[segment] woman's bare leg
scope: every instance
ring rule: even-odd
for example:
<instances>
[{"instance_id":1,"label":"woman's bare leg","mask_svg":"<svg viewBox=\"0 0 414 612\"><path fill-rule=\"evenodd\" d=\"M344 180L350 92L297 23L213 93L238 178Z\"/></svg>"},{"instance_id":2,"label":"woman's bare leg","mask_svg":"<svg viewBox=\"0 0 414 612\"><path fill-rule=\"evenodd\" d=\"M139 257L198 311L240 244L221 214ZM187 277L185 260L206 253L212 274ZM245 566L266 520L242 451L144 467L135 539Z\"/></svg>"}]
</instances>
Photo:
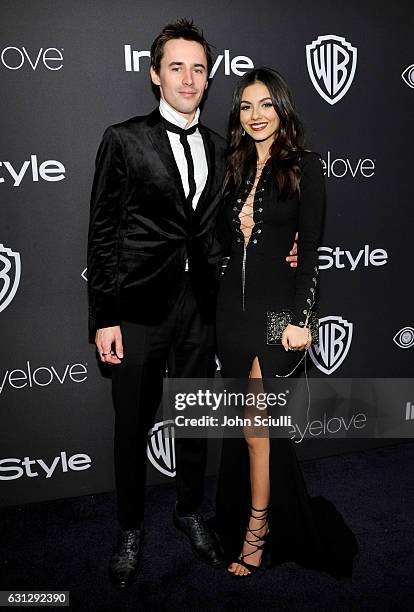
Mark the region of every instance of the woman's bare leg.
<instances>
[{"instance_id":1,"label":"woman's bare leg","mask_svg":"<svg viewBox=\"0 0 414 612\"><path fill-rule=\"evenodd\" d=\"M248 447L250 468L251 498L253 507L257 509L262 510L268 507L270 495L269 460L270 446L268 434L268 430L262 427L259 436L252 436L245 427L246 442ZM255 552L255 547L244 542L241 553L244 555L254 552L246 558L246 562L255 565L260 565L261 559L263 553L262 549ZM249 526L258 537L264 536L268 529L267 521L251 517L249 518ZM250 573L250 571L242 565L234 561L227 569L236 575L242 576ZM257 357L254 358L249 376L250 379L261 379L262 377L259 361ZM246 531L245 539L252 541L255 539L249 531ZM251 511L254 516L263 516L263 513ZM263 541L257 541L256 545L260 545Z\"/></svg>"}]
</instances>

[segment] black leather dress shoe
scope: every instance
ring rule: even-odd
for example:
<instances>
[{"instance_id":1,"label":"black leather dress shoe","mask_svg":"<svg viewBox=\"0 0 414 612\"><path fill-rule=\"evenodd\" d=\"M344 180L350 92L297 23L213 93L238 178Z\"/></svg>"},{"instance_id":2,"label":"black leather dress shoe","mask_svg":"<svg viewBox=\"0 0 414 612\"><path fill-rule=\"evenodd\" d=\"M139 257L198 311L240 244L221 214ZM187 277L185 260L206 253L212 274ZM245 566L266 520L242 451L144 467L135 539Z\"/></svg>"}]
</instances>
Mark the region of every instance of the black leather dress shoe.
<instances>
[{"instance_id":1,"label":"black leather dress shoe","mask_svg":"<svg viewBox=\"0 0 414 612\"><path fill-rule=\"evenodd\" d=\"M118 588L122 589L128 587L133 581L137 573L139 557L143 533L143 529L122 529L118 545L110 561L109 571L112 583Z\"/></svg>"},{"instance_id":2,"label":"black leather dress shoe","mask_svg":"<svg viewBox=\"0 0 414 612\"><path fill-rule=\"evenodd\" d=\"M220 565L224 561L222 549L218 537L205 523L201 515L197 513L193 513L183 516L179 516L175 507L173 515L174 524L179 529L186 534L192 546L194 551L199 558L210 565L215 566Z\"/></svg>"}]
</instances>

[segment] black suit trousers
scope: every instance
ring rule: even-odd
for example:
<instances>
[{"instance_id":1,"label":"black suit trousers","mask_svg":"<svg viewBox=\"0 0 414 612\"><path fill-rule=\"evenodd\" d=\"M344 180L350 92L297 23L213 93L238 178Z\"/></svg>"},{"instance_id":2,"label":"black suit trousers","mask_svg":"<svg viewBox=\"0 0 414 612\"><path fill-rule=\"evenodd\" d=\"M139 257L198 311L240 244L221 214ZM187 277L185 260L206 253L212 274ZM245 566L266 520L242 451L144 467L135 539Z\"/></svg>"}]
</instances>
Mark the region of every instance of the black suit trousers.
<instances>
[{"instance_id":1,"label":"black suit trousers","mask_svg":"<svg viewBox=\"0 0 414 612\"><path fill-rule=\"evenodd\" d=\"M152 427L162 395L164 372L167 363L169 377L205 378L214 375L214 333L213 324L204 321L196 304L188 273L185 273L178 295L167 317L158 325L147 325L121 321L121 329L123 338L124 356L121 364L112 366L112 390L115 413L115 431L114 442L115 474L119 522L124 527L134 528L141 524L144 514L146 475L146 452L148 431ZM207 451L207 441L203 439L175 439L177 500L181 512L195 512L202 501Z\"/></svg>"}]
</instances>

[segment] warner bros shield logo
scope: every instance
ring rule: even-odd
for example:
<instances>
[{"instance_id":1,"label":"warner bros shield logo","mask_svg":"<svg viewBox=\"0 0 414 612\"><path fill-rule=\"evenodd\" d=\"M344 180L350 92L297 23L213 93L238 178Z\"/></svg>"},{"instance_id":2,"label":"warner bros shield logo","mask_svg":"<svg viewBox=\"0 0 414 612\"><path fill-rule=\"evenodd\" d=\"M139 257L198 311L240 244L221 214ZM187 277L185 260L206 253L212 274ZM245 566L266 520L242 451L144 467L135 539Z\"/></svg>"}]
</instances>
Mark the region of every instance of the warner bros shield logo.
<instances>
[{"instance_id":1,"label":"warner bros shield logo","mask_svg":"<svg viewBox=\"0 0 414 612\"><path fill-rule=\"evenodd\" d=\"M338 316L323 317L319 321L319 342L310 348L309 352L312 360L319 370L328 375L330 375L340 367L348 353L352 340L353 324Z\"/></svg>"},{"instance_id":2,"label":"warner bros shield logo","mask_svg":"<svg viewBox=\"0 0 414 612\"><path fill-rule=\"evenodd\" d=\"M14 252L0 243L0 312L4 310L11 302L15 295L20 282L21 268L20 254L18 252Z\"/></svg>"},{"instance_id":3,"label":"warner bros shield logo","mask_svg":"<svg viewBox=\"0 0 414 612\"><path fill-rule=\"evenodd\" d=\"M332 105L339 101L348 91L354 78L357 64L357 49L345 40L345 38L334 35L324 35L319 37L310 44L306 45L307 68L312 82L316 90L325 101Z\"/></svg>"},{"instance_id":4,"label":"warner bros shield logo","mask_svg":"<svg viewBox=\"0 0 414 612\"><path fill-rule=\"evenodd\" d=\"M155 424L148 434L147 455L151 463L158 471L167 476L174 477L176 473L175 449L174 438L174 431L173 420L167 420Z\"/></svg>"}]
</instances>

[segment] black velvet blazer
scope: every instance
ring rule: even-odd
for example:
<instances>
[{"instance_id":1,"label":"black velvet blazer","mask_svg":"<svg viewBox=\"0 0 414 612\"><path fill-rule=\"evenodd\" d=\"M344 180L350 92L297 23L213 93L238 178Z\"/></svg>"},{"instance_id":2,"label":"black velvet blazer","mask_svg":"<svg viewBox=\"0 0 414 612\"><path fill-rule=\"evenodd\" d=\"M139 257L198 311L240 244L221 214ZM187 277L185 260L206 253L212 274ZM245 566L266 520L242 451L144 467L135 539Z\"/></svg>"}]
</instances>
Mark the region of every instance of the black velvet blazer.
<instances>
[{"instance_id":1,"label":"black velvet blazer","mask_svg":"<svg viewBox=\"0 0 414 612\"><path fill-rule=\"evenodd\" d=\"M222 197L222 188L225 165L225 142L222 137L200 124L199 129L204 142L208 166L208 179L195 211L186 202L179 172L161 116L157 108L148 116L136 117L109 127L105 132L97 154L95 175L92 188L88 248L89 340L93 342L96 329L116 325L122 320L140 323L157 323L165 317L174 301L188 257L192 284L199 307L206 320L212 320L219 272L220 252L214 233L215 220Z\"/></svg>"}]
</instances>

